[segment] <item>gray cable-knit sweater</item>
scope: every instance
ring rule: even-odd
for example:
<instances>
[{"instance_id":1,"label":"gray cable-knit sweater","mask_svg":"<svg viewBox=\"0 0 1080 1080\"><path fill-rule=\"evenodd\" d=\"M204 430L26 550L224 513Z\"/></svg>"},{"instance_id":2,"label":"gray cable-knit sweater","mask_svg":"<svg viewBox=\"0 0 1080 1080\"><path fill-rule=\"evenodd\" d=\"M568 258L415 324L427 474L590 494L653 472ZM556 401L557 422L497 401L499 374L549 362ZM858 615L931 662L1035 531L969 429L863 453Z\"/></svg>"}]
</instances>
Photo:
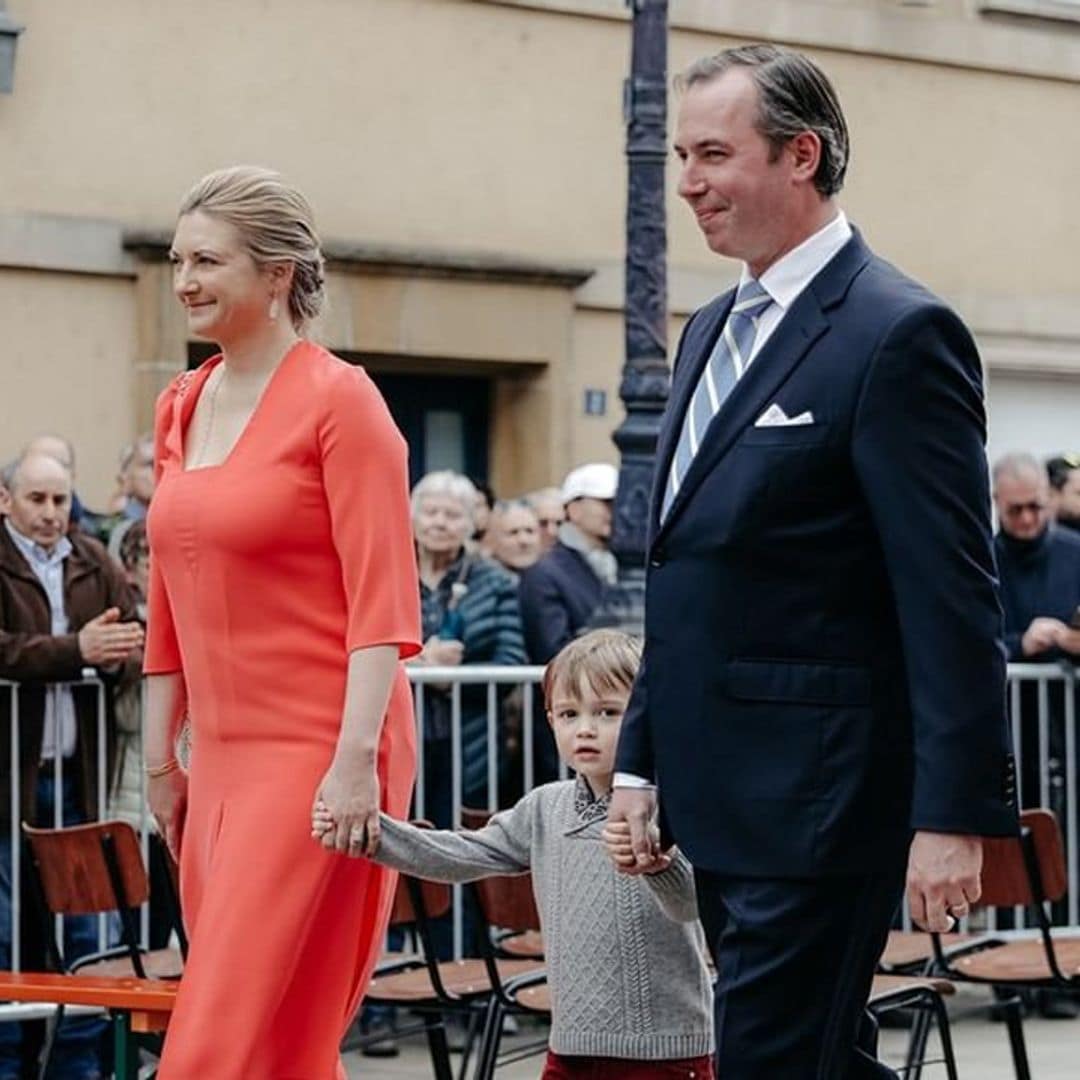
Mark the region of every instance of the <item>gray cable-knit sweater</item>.
<instances>
[{"instance_id":1,"label":"gray cable-knit sweater","mask_svg":"<svg viewBox=\"0 0 1080 1080\"><path fill-rule=\"evenodd\" d=\"M656 1060L696 1057L712 1052L712 987L706 966L704 937L698 922L692 868L678 851L668 869L651 876L626 876L615 871L601 839L608 799L595 800L583 779L541 785L476 832L430 831L382 816L382 834L376 861L431 881L460 882L530 870L543 929L553 1012L550 1046L558 1054Z\"/></svg>"}]
</instances>

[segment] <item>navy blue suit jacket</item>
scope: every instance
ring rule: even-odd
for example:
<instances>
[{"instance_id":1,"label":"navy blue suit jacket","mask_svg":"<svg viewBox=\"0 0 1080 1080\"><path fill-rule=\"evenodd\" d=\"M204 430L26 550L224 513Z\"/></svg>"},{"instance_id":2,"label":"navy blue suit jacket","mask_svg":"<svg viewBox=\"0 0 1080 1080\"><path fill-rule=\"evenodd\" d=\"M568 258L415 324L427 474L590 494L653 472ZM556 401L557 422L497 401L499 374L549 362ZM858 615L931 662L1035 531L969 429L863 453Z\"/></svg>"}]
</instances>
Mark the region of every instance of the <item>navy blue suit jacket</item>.
<instances>
[{"instance_id":1,"label":"navy blue suit jacket","mask_svg":"<svg viewBox=\"0 0 1080 1080\"><path fill-rule=\"evenodd\" d=\"M697 867L735 875L795 877L867 872L894 865L914 828L991 835L1015 832L1012 768L1005 716L1005 664L991 539L981 368L975 345L960 319L934 296L872 253L857 232L798 297L712 422L665 521L657 517L685 407L734 299L731 291L696 312L683 332L659 443L650 523L644 660L623 725L616 768L657 779L664 825ZM774 402L790 417L811 411L812 425L754 426Z\"/></svg>"},{"instance_id":2,"label":"navy blue suit jacket","mask_svg":"<svg viewBox=\"0 0 1080 1080\"><path fill-rule=\"evenodd\" d=\"M522 573L519 588L519 596L527 655L533 664L546 664L585 627L600 601L603 589L602 583L581 553L557 541L552 549L536 563Z\"/></svg>"}]
</instances>

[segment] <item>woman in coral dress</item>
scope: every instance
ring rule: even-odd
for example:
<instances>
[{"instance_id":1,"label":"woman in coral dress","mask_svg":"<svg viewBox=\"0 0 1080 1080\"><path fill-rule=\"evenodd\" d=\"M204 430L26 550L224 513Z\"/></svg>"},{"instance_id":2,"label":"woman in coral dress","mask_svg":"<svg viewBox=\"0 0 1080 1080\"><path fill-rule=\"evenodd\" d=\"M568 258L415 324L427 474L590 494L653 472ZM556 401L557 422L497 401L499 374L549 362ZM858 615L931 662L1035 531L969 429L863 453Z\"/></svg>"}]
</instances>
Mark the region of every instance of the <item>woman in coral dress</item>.
<instances>
[{"instance_id":1,"label":"woman in coral dress","mask_svg":"<svg viewBox=\"0 0 1080 1080\"><path fill-rule=\"evenodd\" d=\"M195 186L182 205L172 251L176 292L187 309L190 332L220 343L223 353L173 381L159 399L156 421L158 487L149 518L152 572L145 670L148 677L146 760L151 808L180 864L182 900L191 946L159 1073L161 1080L334 1080L345 1076L337 1050L380 952L392 901L393 877L366 859L349 859L376 844L379 807L397 818L407 813L415 771L411 697L400 661L420 650L417 578L410 528L405 444L367 375L298 336L322 299L322 260L307 203L273 173L244 166L212 174ZM318 798L330 805L338 828L321 845L310 837L311 808ZM192 749L188 776L176 766L174 743L185 713L190 717Z\"/></svg>"}]
</instances>

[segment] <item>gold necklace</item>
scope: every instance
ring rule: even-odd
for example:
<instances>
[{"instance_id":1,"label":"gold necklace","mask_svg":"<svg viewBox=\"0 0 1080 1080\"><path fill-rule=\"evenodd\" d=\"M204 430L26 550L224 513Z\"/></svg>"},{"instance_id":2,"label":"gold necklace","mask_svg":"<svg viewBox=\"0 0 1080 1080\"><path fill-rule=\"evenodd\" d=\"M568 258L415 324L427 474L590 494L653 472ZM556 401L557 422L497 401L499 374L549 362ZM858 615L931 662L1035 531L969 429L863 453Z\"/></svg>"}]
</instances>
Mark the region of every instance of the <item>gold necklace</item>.
<instances>
[{"instance_id":1,"label":"gold necklace","mask_svg":"<svg viewBox=\"0 0 1080 1080\"><path fill-rule=\"evenodd\" d=\"M190 467L195 468L203 467L202 465L207 448L209 444L216 414L216 403L219 390L226 373L223 369L218 379L215 383L211 392L209 401L207 421L199 449Z\"/></svg>"}]
</instances>

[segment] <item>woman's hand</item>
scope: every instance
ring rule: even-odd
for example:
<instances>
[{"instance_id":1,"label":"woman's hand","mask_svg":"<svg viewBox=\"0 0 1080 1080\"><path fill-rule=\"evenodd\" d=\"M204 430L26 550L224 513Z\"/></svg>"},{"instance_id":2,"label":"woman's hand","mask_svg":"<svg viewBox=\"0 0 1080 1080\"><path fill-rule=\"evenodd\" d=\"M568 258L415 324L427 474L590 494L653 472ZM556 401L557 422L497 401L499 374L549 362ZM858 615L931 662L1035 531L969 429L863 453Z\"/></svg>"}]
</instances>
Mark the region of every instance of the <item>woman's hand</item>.
<instances>
[{"instance_id":1,"label":"woman's hand","mask_svg":"<svg viewBox=\"0 0 1080 1080\"><path fill-rule=\"evenodd\" d=\"M187 806L188 782L187 775L177 768L163 775L147 778L147 792L149 808L170 853L175 861L179 862Z\"/></svg>"},{"instance_id":2,"label":"woman's hand","mask_svg":"<svg viewBox=\"0 0 1080 1080\"><path fill-rule=\"evenodd\" d=\"M312 811L312 834L327 850L335 850L356 857L373 855L378 847L379 829L380 788L375 766L375 756L373 752L352 760L335 759L317 789Z\"/></svg>"}]
</instances>

